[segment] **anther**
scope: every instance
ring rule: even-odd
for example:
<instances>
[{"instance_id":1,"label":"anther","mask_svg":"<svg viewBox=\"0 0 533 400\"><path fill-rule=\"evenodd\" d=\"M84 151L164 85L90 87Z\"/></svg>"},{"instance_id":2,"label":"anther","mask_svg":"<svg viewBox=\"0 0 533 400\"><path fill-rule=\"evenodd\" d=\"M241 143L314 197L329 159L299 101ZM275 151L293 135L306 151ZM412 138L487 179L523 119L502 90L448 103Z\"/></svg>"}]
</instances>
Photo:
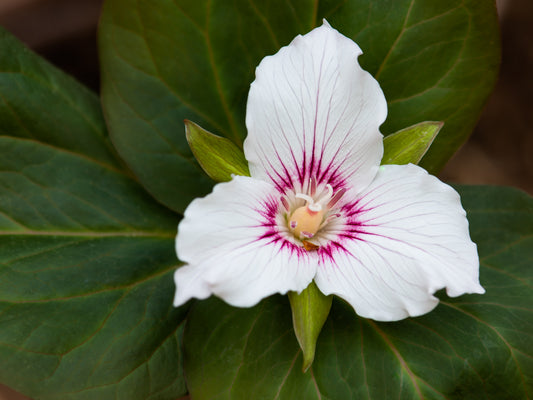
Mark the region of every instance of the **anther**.
<instances>
[{"instance_id":1,"label":"anther","mask_svg":"<svg viewBox=\"0 0 533 400\"><path fill-rule=\"evenodd\" d=\"M309 189L308 191L309 195L314 196L316 192L316 178L313 176L312 176L309 181Z\"/></svg>"},{"instance_id":2,"label":"anther","mask_svg":"<svg viewBox=\"0 0 533 400\"><path fill-rule=\"evenodd\" d=\"M345 188L341 188L340 190L336 192L327 205L328 208L333 208L337 203L344 195L346 193L346 189Z\"/></svg>"},{"instance_id":3,"label":"anther","mask_svg":"<svg viewBox=\"0 0 533 400\"><path fill-rule=\"evenodd\" d=\"M281 196L280 199L281 204L282 204L286 211L289 211L290 207L288 202L286 198L284 197L286 196Z\"/></svg>"}]
</instances>

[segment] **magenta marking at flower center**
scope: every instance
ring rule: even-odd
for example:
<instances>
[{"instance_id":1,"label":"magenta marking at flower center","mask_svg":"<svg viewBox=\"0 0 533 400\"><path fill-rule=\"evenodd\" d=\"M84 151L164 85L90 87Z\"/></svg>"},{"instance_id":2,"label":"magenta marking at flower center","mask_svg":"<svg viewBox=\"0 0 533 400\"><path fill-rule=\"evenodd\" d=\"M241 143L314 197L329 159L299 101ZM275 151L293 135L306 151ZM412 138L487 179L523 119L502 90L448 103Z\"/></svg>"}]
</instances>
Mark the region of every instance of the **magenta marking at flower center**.
<instances>
[{"instance_id":1,"label":"magenta marking at flower center","mask_svg":"<svg viewBox=\"0 0 533 400\"><path fill-rule=\"evenodd\" d=\"M262 217L261 225L266 231L256 240L264 240L266 245L277 244L281 250L289 250L291 254L303 255L317 257L322 262L334 263L335 255L341 252L350 254L343 242L351 240L363 240L361 235L366 232L362 229L364 225L358 217L362 210L359 206L359 201L339 203L346 192L346 188L342 187L335 193L329 193L326 206L330 220L337 219L341 221L337 223L337 227L334 232L329 232L326 236L321 238L321 230L327 231L328 217L324 217L323 225L317 233L318 241L311 241L312 236L307 238L298 238L290 230L296 226L291 226L288 219L296 206L291 207L288 197L294 197L294 188L287 189L277 200L273 195L266 200L256 210ZM317 187L325 187L332 191L330 184L323 185L312 176L307 186L307 193L316 200L324 197L321 190L317 191ZM306 242L313 246L305 246Z\"/></svg>"}]
</instances>

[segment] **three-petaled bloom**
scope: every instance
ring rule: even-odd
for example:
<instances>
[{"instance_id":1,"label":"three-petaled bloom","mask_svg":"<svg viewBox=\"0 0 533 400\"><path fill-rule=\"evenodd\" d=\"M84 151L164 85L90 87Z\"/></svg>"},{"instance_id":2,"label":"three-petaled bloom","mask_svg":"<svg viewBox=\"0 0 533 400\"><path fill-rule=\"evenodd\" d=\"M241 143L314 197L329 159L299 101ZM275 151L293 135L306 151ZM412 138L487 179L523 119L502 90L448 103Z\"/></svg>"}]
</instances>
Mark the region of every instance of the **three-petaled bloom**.
<instances>
[{"instance_id":1,"label":"three-petaled bloom","mask_svg":"<svg viewBox=\"0 0 533 400\"><path fill-rule=\"evenodd\" d=\"M379 165L383 152L383 138L378 128L386 118L387 108L383 93L376 80L359 66L357 59L362 52L357 45L325 23L304 36L299 36L276 54L263 59L257 69L248 97L246 121L248 136L243 144L252 177L236 176L229 182L217 184L212 193L190 204L179 226L176 247L179 258L187 264L176 271L175 280L177 288L174 303L177 307L193 297L203 299L215 294L233 306L250 307L273 293L300 292L313 280L322 293L337 295L349 303L359 315L377 320L389 321L425 314L439 303L433 292L445 287L449 296L485 292L479 283L479 262L475 244L470 240L466 216L456 191L416 165Z\"/></svg>"}]
</instances>

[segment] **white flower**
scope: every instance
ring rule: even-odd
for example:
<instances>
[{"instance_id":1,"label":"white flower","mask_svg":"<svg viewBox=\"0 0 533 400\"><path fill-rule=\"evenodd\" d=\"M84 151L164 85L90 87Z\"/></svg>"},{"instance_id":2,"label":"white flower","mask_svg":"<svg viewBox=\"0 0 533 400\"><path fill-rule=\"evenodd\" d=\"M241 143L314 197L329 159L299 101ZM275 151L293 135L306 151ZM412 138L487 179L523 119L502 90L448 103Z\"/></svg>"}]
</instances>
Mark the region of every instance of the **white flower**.
<instances>
[{"instance_id":1,"label":"white flower","mask_svg":"<svg viewBox=\"0 0 533 400\"><path fill-rule=\"evenodd\" d=\"M179 226L176 247L178 257L187 264L175 272L177 290L174 303L177 307L193 297L203 299L214 294L234 306L251 307L272 293L301 292L313 279L324 294L334 294L348 302L360 316L385 321L397 320L430 312L439 301L432 293L446 286L448 296L485 292L478 282L479 262L475 244L470 240L467 220L456 191L416 165L379 165L383 154L383 140L378 128L386 118L387 108L383 93L376 80L359 66L357 59L362 52L357 45L325 23L304 36L299 36L276 54L263 59L257 69L248 97L246 123L249 132L243 147L252 177L235 176L230 182L217 184L212 193L190 204Z\"/></svg>"}]
</instances>

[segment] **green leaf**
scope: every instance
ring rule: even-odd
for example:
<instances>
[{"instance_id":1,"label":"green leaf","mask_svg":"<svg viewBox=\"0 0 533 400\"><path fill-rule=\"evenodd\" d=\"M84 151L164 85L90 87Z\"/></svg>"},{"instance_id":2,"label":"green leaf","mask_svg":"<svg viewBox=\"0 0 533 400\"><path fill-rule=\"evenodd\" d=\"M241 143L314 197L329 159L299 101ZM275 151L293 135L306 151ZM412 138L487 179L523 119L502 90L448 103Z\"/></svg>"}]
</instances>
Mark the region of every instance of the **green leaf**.
<instances>
[{"instance_id":1,"label":"green leaf","mask_svg":"<svg viewBox=\"0 0 533 400\"><path fill-rule=\"evenodd\" d=\"M302 369L305 373L312 364L315 356L316 344L318 337L330 311L333 297L322 294L313 281L302 293L293 292L289 292L288 295L290 302L292 314L293 326L298 342L303 353L303 365Z\"/></svg>"},{"instance_id":2,"label":"green leaf","mask_svg":"<svg viewBox=\"0 0 533 400\"><path fill-rule=\"evenodd\" d=\"M89 157L103 164L113 167L118 165L114 150L108 140L98 97L73 79L57 69L32 52L10 34L0 27L0 136L5 135L42 141L63 149Z\"/></svg>"},{"instance_id":3,"label":"green leaf","mask_svg":"<svg viewBox=\"0 0 533 400\"><path fill-rule=\"evenodd\" d=\"M232 174L246 176L250 175L247 162L241 149L240 149L228 139L215 135L205 130L193 122L186 120L185 122L187 139L190 147L196 159L210 178L217 182L231 181Z\"/></svg>"},{"instance_id":4,"label":"green leaf","mask_svg":"<svg viewBox=\"0 0 533 400\"><path fill-rule=\"evenodd\" d=\"M164 399L173 400L186 393L180 345L186 308L173 309L172 302L174 287L171 277L178 263L173 248L178 217L157 204L120 166L108 141L98 97L27 49L5 31L0 30L0 358L0 381L35 399L51 400Z\"/></svg>"},{"instance_id":5,"label":"green leaf","mask_svg":"<svg viewBox=\"0 0 533 400\"><path fill-rule=\"evenodd\" d=\"M396 164L401 165L411 163L418 164L429 148L442 127L444 123L427 121L408 127L388 136L384 140L384 154L380 164Z\"/></svg>"},{"instance_id":6,"label":"green leaf","mask_svg":"<svg viewBox=\"0 0 533 400\"><path fill-rule=\"evenodd\" d=\"M102 66L102 99L112 139L120 154L143 184L160 202L180 212L195 197L207 193L211 185L193 160L185 140L182 123L184 119L194 120L207 129L230 138L238 147L245 136L245 111L247 94L257 65L263 57L273 54L299 34L303 34L322 23L324 17L343 34L354 39L366 53L359 60L380 82L389 103L389 116L382 129L387 134L423 120L445 121L445 127L420 165L432 172L439 170L471 132L483 104L495 81L499 60L499 35L494 1L460 0L402 0L394 1L372 0L319 0L220 1L160 0L156 7L152 1L107 0L104 5L100 27L99 43Z\"/></svg>"},{"instance_id":7,"label":"green leaf","mask_svg":"<svg viewBox=\"0 0 533 400\"><path fill-rule=\"evenodd\" d=\"M392 323L381 323L357 317L352 308L340 301L335 301L329 318L318 340L316 356L311 369L305 374L298 368L301 351L292 333L289 304L284 297L274 296L249 309L235 309L216 299L199 302L193 306L186 325L184 337L185 369L191 394L194 399L248 399L252 392L256 398L269 399L405 399L524 399L533 396L533 356L533 293L531 289L533 252L533 199L522 192L506 187L458 187L469 217L472 239L477 242L481 260L480 280L487 292L483 295L465 295L452 299L442 295L440 305L427 315Z\"/></svg>"},{"instance_id":8,"label":"green leaf","mask_svg":"<svg viewBox=\"0 0 533 400\"><path fill-rule=\"evenodd\" d=\"M443 121L445 125L421 163L423 167L432 173L438 172L470 134L476 123L482 107L496 80L500 57L500 43L497 13L494 1L462 0L399 0L393 1L349 0L344 2L319 0L318 15L327 18L330 23L359 44L364 53L360 59L361 65L371 73L380 83L388 102L388 117L381 130L386 133L391 133L424 120L433 121Z\"/></svg>"},{"instance_id":9,"label":"green leaf","mask_svg":"<svg viewBox=\"0 0 533 400\"><path fill-rule=\"evenodd\" d=\"M180 341L187 308L172 308L174 288L172 273L178 267L173 244L178 217L156 204L131 178L119 170L79 154L29 139L0 137L0 360L0 381L33 398L54 400L103 399L175 399L187 392L182 374Z\"/></svg>"}]
</instances>

